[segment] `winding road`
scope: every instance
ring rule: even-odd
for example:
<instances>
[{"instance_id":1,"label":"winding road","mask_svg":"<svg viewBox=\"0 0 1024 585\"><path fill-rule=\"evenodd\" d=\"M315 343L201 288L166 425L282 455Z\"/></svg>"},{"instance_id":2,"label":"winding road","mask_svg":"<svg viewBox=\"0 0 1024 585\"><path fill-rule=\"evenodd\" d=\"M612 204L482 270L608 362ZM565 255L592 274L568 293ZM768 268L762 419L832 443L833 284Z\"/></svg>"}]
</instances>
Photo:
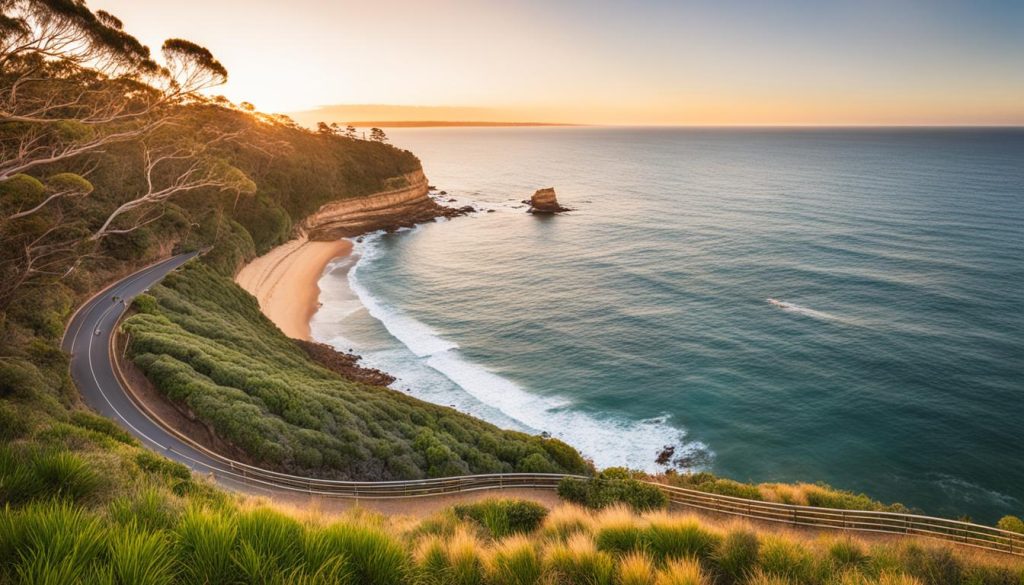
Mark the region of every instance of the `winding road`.
<instances>
[{"instance_id":1,"label":"winding road","mask_svg":"<svg viewBox=\"0 0 1024 585\"><path fill-rule=\"evenodd\" d=\"M116 326L133 299L161 280L169 273L193 258L197 252L172 257L141 270L113 284L89 300L73 315L62 342L62 348L70 354L70 374L85 403L96 411L120 424L147 447L187 466L196 471L212 473L226 486L251 491L252 486L232 480L232 469L172 434L142 411L129 396L115 372L115 366L111 354Z\"/></svg>"},{"instance_id":2,"label":"winding road","mask_svg":"<svg viewBox=\"0 0 1024 585\"><path fill-rule=\"evenodd\" d=\"M555 474L499 474L419 480L382 482L353 482L300 477L263 469L232 460L207 449L162 422L137 401L123 384L112 352L118 324L134 298L162 280L165 276L198 255L194 252L175 256L149 266L114 283L86 302L71 318L61 346L70 355L70 373L85 403L99 413L117 422L148 448L185 465L196 472L213 475L217 482L230 489L259 495L290 496L298 494L347 498L380 499L446 495L472 491L517 488L553 490L562 476Z\"/></svg>"},{"instance_id":3,"label":"winding road","mask_svg":"<svg viewBox=\"0 0 1024 585\"><path fill-rule=\"evenodd\" d=\"M383 482L353 482L299 477L244 464L208 450L150 414L144 404L136 402L121 382L113 352L116 328L134 298L199 254L194 252L170 257L117 281L89 300L72 316L61 345L70 355L70 373L86 404L121 425L148 448L185 465L197 473L210 474L225 488L245 493L281 497L302 496L352 499L387 500L447 496L464 500L468 493L511 488L521 493L541 490L549 497L564 475L513 473ZM931 537L968 546L1018 555L1024 554L1024 535L961 521L910 514L860 510L843 510L750 500L655 483L673 504L687 508L798 526Z\"/></svg>"}]
</instances>

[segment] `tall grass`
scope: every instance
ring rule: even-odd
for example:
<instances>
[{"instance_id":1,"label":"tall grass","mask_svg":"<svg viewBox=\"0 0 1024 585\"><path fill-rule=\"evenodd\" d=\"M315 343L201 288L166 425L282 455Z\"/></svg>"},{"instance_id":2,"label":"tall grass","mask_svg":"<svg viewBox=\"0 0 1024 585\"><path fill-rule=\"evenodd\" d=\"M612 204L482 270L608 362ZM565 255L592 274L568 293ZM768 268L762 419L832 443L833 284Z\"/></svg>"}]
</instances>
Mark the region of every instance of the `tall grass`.
<instances>
[{"instance_id":1,"label":"tall grass","mask_svg":"<svg viewBox=\"0 0 1024 585\"><path fill-rule=\"evenodd\" d=\"M620 505L603 510L597 517L595 524L594 540L598 549L617 555L621 555L642 549L644 545L644 527L628 508Z\"/></svg>"},{"instance_id":2,"label":"tall grass","mask_svg":"<svg viewBox=\"0 0 1024 585\"><path fill-rule=\"evenodd\" d=\"M107 512L110 519L119 524L126 525L132 524L142 529L151 530L170 529L175 526L182 513L181 503L176 498L154 486L150 486L133 495L120 497L110 503Z\"/></svg>"},{"instance_id":3,"label":"tall grass","mask_svg":"<svg viewBox=\"0 0 1024 585\"><path fill-rule=\"evenodd\" d=\"M712 559L727 582L740 583L747 574L757 566L760 542L757 534L747 529L740 528L728 531L713 553Z\"/></svg>"},{"instance_id":4,"label":"tall grass","mask_svg":"<svg viewBox=\"0 0 1024 585\"><path fill-rule=\"evenodd\" d=\"M536 530L495 540L475 520L459 520L451 511L428 521L351 511L332 525L298 512L303 521L285 511L262 505L189 506L179 514L150 513L178 501L159 489L115 501L104 510L93 511L67 500L40 501L20 508L0 507L0 583L76 583L122 585L264 584L355 585L411 584L420 585L803 585L1021 585L1024 581L1024 560L910 539L863 540L852 536L825 538L736 524L724 529L699 518L659 513L640 516L624 506L593 513L571 506L556 508Z\"/></svg>"},{"instance_id":5,"label":"tall grass","mask_svg":"<svg viewBox=\"0 0 1024 585\"><path fill-rule=\"evenodd\" d=\"M0 449L0 503L21 504L36 500L53 498L84 502L96 493L103 483L99 475L94 472L86 461L74 453L49 449L25 449L2 445Z\"/></svg>"},{"instance_id":6,"label":"tall grass","mask_svg":"<svg viewBox=\"0 0 1024 585\"><path fill-rule=\"evenodd\" d=\"M647 549L654 558L662 562L668 559L694 557L704 560L710 559L722 539L721 535L714 529L700 523L696 518L673 516L662 514L651 518L650 523L644 532L643 538Z\"/></svg>"},{"instance_id":7,"label":"tall grass","mask_svg":"<svg viewBox=\"0 0 1024 585\"><path fill-rule=\"evenodd\" d=\"M185 513L176 531L177 556L184 583L195 585L232 582L240 573L234 559L238 531L235 519L226 514L193 508Z\"/></svg>"},{"instance_id":8,"label":"tall grass","mask_svg":"<svg viewBox=\"0 0 1024 585\"><path fill-rule=\"evenodd\" d=\"M170 585L175 582L176 567L172 553L170 538L167 532L148 532L133 524L128 524L113 531L109 544L109 564L111 572L117 583L140 585Z\"/></svg>"},{"instance_id":9,"label":"tall grass","mask_svg":"<svg viewBox=\"0 0 1024 585\"><path fill-rule=\"evenodd\" d=\"M97 517L67 502L47 502L33 504L16 512L6 508L0 518L0 569L10 580L16 575L19 581L27 583L68 583L83 580L106 549L108 537L108 532Z\"/></svg>"},{"instance_id":10,"label":"tall grass","mask_svg":"<svg viewBox=\"0 0 1024 585\"><path fill-rule=\"evenodd\" d=\"M344 554L348 560L348 569L351 573L353 582L362 585L387 585L404 582L409 572L409 560L406 548L400 541L388 534L384 530L365 521L335 523L322 532L332 548Z\"/></svg>"},{"instance_id":11,"label":"tall grass","mask_svg":"<svg viewBox=\"0 0 1024 585\"><path fill-rule=\"evenodd\" d=\"M820 581L820 574L814 558L804 546L794 540L781 535L771 535L763 540L760 547L758 563L761 570L770 575L784 578L799 583L814 583Z\"/></svg>"},{"instance_id":12,"label":"tall grass","mask_svg":"<svg viewBox=\"0 0 1024 585\"><path fill-rule=\"evenodd\" d=\"M573 535L581 532L590 533L593 518L589 512L578 506L568 504L556 507L551 511L542 524L541 531L545 538L564 541Z\"/></svg>"},{"instance_id":13,"label":"tall grass","mask_svg":"<svg viewBox=\"0 0 1024 585\"><path fill-rule=\"evenodd\" d=\"M615 576L615 565L613 557L607 553L598 550L589 536L580 532L570 537L566 543L554 543L547 550L544 557L545 571L552 583L561 584L613 585Z\"/></svg>"},{"instance_id":14,"label":"tall grass","mask_svg":"<svg viewBox=\"0 0 1024 585\"><path fill-rule=\"evenodd\" d=\"M260 558L260 564L276 572L288 572L298 567L303 562L303 526L295 520L268 508L259 508L239 515L237 522L237 531L239 544L245 552L245 556L254 556ZM235 562L241 567L242 563Z\"/></svg>"},{"instance_id":15,"label":"tall grass","mask_svg":"<svg viewBox=\"0 0 1024 585\"><path fill-rule=\"evenodd\" d=\"M484 582L485 563L484 548L474 535L468 529L460 528L450 539L437 536L428 536L419 544L414 555L416 564L415 571L416 581L422 585L478 585Z\"/></svg>"},{"instance_id":16,"label":"tall grass","mask_svg":"<svg viewBox=\"0 0 1024 585\"><path fill-rule=\"evenodd\" d=\"M517 535L497 542L487 560L486 568L489 581L495 585L535 585L541 582L541 578L543 571L542 563L536 547L527 536Z\"/></svg>"},{"instance_id":17,"label":"tall grass","mask_svg":"<svg viewBox=\"0 0 1024 585\"><path fill-rule=\"evenodd\" d=\"M689 558L691 559L674 559L669 562L663 570L659 571L655 579L655 585L711 585L710 577L704 572L698 559Z\"/></svg>"},{"instance_id":18,"label":"tall grass","mask_svg":"<svg viewBox=\"0 0 1024 585\"><path fill-rule=\"evenodd\" d=\"M617 572L617 583L620 585L653 585L655 578L655 567L653 562L649 555L641 551L637 551L622 556L619 560Z\"/></svg>"}]
</instances>

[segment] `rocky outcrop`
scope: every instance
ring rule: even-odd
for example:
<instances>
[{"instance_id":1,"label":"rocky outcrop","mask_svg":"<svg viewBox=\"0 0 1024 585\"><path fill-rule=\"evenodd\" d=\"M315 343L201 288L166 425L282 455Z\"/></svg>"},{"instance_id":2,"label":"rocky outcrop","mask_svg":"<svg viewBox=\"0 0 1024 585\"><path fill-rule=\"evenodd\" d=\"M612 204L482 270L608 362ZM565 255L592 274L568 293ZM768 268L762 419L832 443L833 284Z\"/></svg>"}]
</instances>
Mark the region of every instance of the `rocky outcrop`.
<instances>
[{"instance_id":1,"label":"rocky outcrop","mask_svg":"<svg viewBox=\"0 0 1024 585\"><path fill-rule=\"evenodd\" d=\"M529 212L536 214L545 214L569 211L571 210L561 206L557 200L556 194L554 188L543 188L536 191L529 201L530 207Z\"/></svg>"},{"instance_id":2,"label":"rocky outcrop","mask_svg":"<svg viewBox=\"0 0 1024 585\"><path fill-rule=\"evenodd\" d=\"M352 237L383 229L392 231L402 227L408 227L440 217L452 217L465 214L472 209L456 209L439 205L430 198L428 181L421 169L389 180L395 185L391 189L366 196L345 199L325 204L316 212L307 217L300 226L311 240L334 240L345 237Z\"/></svg>"},{"instance_id":3,"label":"rocky outcrop","mask_svg":"<svg viewBox=\"0 0 1024 585\"><path fill-rule=\"evenodd\" d=\"M296 339L295 342L306 351L310 358L345 378L357 382L379 386L387 386L396 381L394 377L378 369L364 367L358 364L362 356L339 352L329 345L303 340Z\"/></svg>"}]
</instances>

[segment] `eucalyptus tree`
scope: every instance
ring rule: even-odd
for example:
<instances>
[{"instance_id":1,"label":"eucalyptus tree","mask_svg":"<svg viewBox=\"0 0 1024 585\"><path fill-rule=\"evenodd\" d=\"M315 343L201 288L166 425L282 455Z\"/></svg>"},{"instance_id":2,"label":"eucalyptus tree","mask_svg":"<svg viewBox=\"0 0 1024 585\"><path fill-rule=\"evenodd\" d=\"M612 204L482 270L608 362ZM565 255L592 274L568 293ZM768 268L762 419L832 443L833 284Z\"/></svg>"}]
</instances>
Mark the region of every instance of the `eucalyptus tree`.
<instances>
[{"instance_id":1,"label":"eucalyptus tree","mask_svg":"<svg viewBox=\"0 0 1024 585\"><path fill-rule=\"evenodd\" d=\"M41 283L70 274L104 237L130 232L152 220L146 209L182 192L208 188L221 191L250 192L255 188L237 169L211 155L211 146L238 138L238 133L214 128L182 129L193 105L207 101L199 92L227 81L227 70L207 49L180 38L164 41L159 61L109 13L90 10L83 0L0 0L0 248L0 310L7 306L15 290L35 280ZM117 193L123 200L90 226L76 211L77 202L94 191L87 177L94 162L89 158L118 144L136 144L145 162L139 170L147 187L140 192Z\"/></svg>"}]
</instances>

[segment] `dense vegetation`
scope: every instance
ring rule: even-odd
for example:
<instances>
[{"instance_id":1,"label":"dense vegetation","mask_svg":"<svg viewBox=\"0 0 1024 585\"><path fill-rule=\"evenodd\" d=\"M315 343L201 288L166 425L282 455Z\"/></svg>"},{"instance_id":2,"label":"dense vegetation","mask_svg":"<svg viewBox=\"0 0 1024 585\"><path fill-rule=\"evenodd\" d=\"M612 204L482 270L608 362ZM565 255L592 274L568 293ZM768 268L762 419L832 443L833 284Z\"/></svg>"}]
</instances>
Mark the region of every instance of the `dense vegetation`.
<instances>
[{"instance_id":1,"label":"dense vegetation","mask_svg":"<svg viewBox=\"0 0 1024 585\"><path fill-rule=\"evenodd\" d=\"M170 276L135 303L140 313L124 321L123 329L130 334L130 355L160 390L173 401L184 405L225 439L244 450L265 465L291 473L350 479L399 479L517 471L538 472L588 473L589 466L574 449L555 439L505 431L454 410L426 403L392 390L351 382L311 361L306 352L263 317L254 299L229 280L203 264L195 263Z\"/></svg>"},{"instance_id":2,"label":"dense vegetation","mask_svg":"<svg viewBox=\"0 0 1024 585\"><path fill-rule=\"evenodd\" d=\"M176 38L164 43L161 64L104 11L91 12L81 0L8 0L0 6L0 372L0 583L548 583L1000 583L1022 583L1021 568L1010 560L971 556L939 546L850 539L812 540L654 513L643 517L608 504L630 490L599 490L589 503L606 509L596 514L569 507L547 512L533 503L504 501L468 504L419 523L357 514L329 524L322 516L299 519L268 508L252 507L144 447L117 425L84 409L69 378L59 338L73 308L104 284L174 250L209 248L204 258L139 300L132 353L169 396L189 406L235 443L271 465L338 477L408 477L497 470L587 470L576 452L559 443L503 430L378 387L348 382L316 364L260 315L253 300L229 281L239 264L289 237L295 224L325 201L377 192L420 165L411 153L332 131L309 132L287 120L196 93L223 81L228 72L205 49ZM814 486L752 486L697 473L660 478L708 491L813 505L874 507L867 498ZM1024 531L1020 519L1006 518L1000 526ZM632 473L604 479L631 485Z\"/></svg>"},{"instance_id":3,"label":"dense vegetation","mask_svg":"<svg viewBox=\"0 0 1024 585\"><path fill-rule=\"evenodd\" d=\"M593 509L601 509L620 504L624 504L639 512L667 508L668 500L666 494L654 486L631 477L624 477L604 471L597 477L585 479L565 478L560 481L557 490L562 499Z\"/></svg>"},{"instance_id":4,"label":"dense vegetation","mask_svg":"<svg viewBox=\"0 0 1024 585\"><path fill-rule=\"evenodd\" d=\"M534 503L509 501L483 501L412 522L356 511L335 519L301 517L260 505L211 501L201 505L154 487L91 511L62 502L48 502L0 511L0 582L129 584L133 585L287 583L375 585L403 584L528 585L1017 585L1024 583L1024 562L1015 558L987 555L922 541L877 539L768 531L739 523L717 523L694 517L655 512L641 515L619 506L593 513L568 505L541 514Z\"/></svg>"}]
</instances>

